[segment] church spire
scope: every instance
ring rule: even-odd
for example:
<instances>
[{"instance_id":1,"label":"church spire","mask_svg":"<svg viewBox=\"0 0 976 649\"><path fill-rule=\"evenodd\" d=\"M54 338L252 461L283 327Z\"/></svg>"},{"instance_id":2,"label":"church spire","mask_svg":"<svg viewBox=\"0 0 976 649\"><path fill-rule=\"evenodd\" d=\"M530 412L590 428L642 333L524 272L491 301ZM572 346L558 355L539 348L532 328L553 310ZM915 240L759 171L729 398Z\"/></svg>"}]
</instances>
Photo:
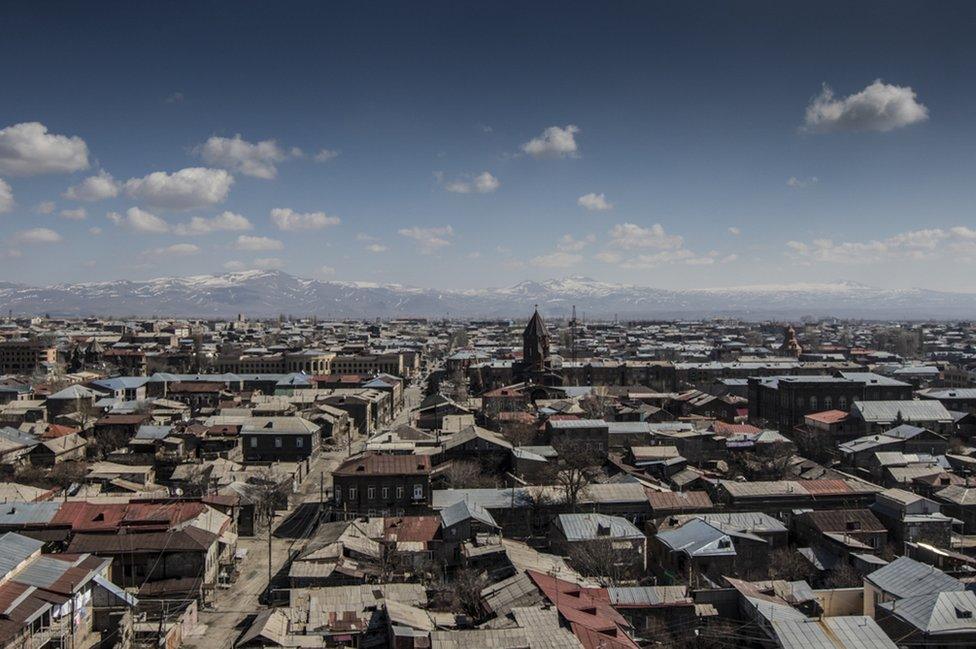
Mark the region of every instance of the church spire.
<instances>
[{"instance_id":1,"label":"church spire","mask_svg":"<svg viewBox=\"0 0 976 649\"><path fill-rule=\"evenodd\" d=\"M523 332L523 362L528 370L535 371L542 371L549 356L549 334L536 304L534 313Z\"/></svg>"}]
</instances>

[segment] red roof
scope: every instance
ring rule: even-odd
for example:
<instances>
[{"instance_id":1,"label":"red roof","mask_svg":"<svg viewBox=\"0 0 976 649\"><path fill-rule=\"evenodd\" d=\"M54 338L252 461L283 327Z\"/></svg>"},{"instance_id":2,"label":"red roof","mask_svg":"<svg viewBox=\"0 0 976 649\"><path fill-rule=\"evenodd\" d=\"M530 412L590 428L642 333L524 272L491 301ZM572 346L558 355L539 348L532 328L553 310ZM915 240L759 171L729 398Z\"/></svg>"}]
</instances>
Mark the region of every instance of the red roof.
<instances>
[{"instance_id":1,"label":"red roof","mask_svg":"<svg viewBox=\"0 0 976 649\"><path fill-rule=\"evenodd\" d=\"M829 410L821 412L808 414L805 417L815 421L827 424L836 423L842 421L848 417L850 413L840 410Z\"/></svg>"},{"instance_id":2,"label":"red roof","mask_svg":"<svg viewBox=\"0 0 976 649\"><path fill-rule=\"evenodd\" d=\"M811 495L831 495L851 492L851 488L844 480L834 479L823 479L819 480L811 480L799 481L798 484Z\"/></svg>"},{"instance_id":3,"label":"red roof","mask_svg":"<svg viewBox=\"0 0 976 649\"><path fill-rule=\"evenodd\" d=\"M706 491L660 492L649 489L645 489L652 510L656 512L663 511L675 511L713 509L713 504Z\"/></svg>"},{"instance_id":4,"label":"red roof","mask_svg":"<svg viewBox=\"0 0 976 649\"><path fill-rule=\"evenodd\" d=\"M441 520L439 516L408 516L406 517L393 517L384 519L384 538L389 541L416 542L429 542L435 539L440 528Z\"/></svg>"},{"instance_id":5,"label":"red roof","mask_svg":"<svg viewBox=\"0 0 976 649\"><path fill-rule=\"evenodd\" d=\"M73 427L55 424L49 424L41 435L41 439L51 439L61 437L80 432L80 428Z\"/></svg>"},{"instance_id":6,"label":"red roof","mask_svg":"<svg viewBox=\"0 0 976 649\"><path fill-rule=\"evenodd\" d=\"M603 589L585 589L571 582L558 579L537 571L529 570L527 574L548 599L556 605L560 615L568 621L574 634L586 649L638 649L638 645L629 636L626 631L630 626L626 619L608 603L608 598L603 592L597 597L597 592Z\"/></svg>"},{"instance_id":7,"label":"red roof","mask_svg":"<svg viewBox=\"0 0 976 649\"><path fill-rule=\"evenodd\" d=\"M711 426L713 432L721 434L757 434L763 431L759 428L749 424L735 424L717 421Z\"/></svg>"},{"instance_id":8,"label":"red roof","mask_svg":"<svg viewBox=\"0 0 976 649\"><path fill-rule=\"evenodd\" d=\"M430 473L431 465L429 456L401 455L383 455L371 453L348 459L333 471L333 475L345 476L360 475L426 475Z\"/></svg>"},{"instance_id":9,"label":"red roof","mask_svg":"<svg viewBox=\"0 0 976 649\"><path fill-rule=\"evenodd\" d=\"M113 532L125 528L130 530L165 531L175 525L194 518L205 510L205 506L200 502L190 501L178 501L159 503L91 503L80 501L63 503L59 510L52 519L50 525L54 527L70 526L73 532Z\"/></svg>"}]
</instances>

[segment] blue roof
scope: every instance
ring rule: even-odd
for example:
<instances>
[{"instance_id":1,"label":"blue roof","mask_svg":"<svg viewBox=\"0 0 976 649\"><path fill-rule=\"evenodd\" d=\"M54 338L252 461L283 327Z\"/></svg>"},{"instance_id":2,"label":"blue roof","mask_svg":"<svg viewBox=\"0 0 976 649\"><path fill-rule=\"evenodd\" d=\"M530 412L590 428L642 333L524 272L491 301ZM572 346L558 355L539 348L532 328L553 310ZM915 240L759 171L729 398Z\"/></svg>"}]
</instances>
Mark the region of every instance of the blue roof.
<instances>
[{"instance_id":1,"label":"blue roof","mask_svg":"<svg viewBox=\"0 0 976 649\"><path fill-rule=\"evenodd\" d=\"M136 389L145 385L148 381L148 377L127 377L122 376L105 379L96 380L91 383L111 390L130 389Z\"/></svg>"}]
</instances>

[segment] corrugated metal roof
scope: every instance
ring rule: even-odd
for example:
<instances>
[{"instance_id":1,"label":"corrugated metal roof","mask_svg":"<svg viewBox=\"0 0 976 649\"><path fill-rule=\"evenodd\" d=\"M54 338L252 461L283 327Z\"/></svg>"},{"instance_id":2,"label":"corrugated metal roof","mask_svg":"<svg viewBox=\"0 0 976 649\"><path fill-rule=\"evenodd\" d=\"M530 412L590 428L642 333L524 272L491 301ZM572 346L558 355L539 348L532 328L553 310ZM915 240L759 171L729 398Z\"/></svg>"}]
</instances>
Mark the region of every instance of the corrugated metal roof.
<instances>
[{"instance_id":1,"label":"corrugated metal roof","mask_svg":"<svg viewBox=\"0 0 976 649\"><path fill-rule=\"evenodd\" d=\"M568 541L576 541L591 540L599 538L622 539L645 539L644 534L629 521L622 517L593 513L583 514L562 514L558 516L558 524Z\"/></svg>"},{"instance_id":2,"label":"corrugated metal roof","mask_svg":"<svg viewBox=\"0 0 976 649\"><path fill-rule=\"evenodd\" d=\"M885 566L867 575L866 579L882 590L899 598L911 597L941 591L960 591L965 589L964 583L946 574L937 568L914 560L910 558L902 556Z\"/></svg>"},{"instance_id":3,"label":"corrugated metal roof","mask_svg":"<svg viewBox=\"0 0 976 649\"><path fill-rule=\"evenodd\" d=\"M904 400L900 401L855 401L852 408L865 421L875 423L889 423L897 421L900 413L901 420L909 422L953 422L952 416L941 402L934 400Z\"/></svg>"},{"instance_id":4,"label":"corrugated metal roof","mask_svg":"<svg viewBox=\"0 0 976 649\"><path fill-rule=\"evenodd\" d=\"M0 537L0 574L8 574L44 546L43 542L13 532L9 532Z\"/></svg>"},{"instance_id":5,"label":"corrugated metal roof","mask_svg":"<svg viewBox=\"0 0 976 649\"><path fill-rule=\"evenodd\" d=\"M822 649L826 647L837 649L897 649L895 645L882 630L873 619L865 616L838 616L819 619L798 620L773 620L772 627L782 649Z\"/></svg>"}]
</instances>

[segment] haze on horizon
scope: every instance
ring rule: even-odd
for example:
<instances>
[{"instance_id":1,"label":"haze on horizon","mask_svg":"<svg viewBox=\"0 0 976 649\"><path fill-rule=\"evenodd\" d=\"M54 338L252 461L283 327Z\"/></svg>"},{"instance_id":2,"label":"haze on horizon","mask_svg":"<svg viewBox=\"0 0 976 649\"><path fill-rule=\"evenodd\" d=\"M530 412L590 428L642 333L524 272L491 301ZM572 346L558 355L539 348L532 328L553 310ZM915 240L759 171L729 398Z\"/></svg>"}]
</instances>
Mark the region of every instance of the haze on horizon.
<instances>
[{"instance_id":1,"label":"haze on horizon","mask_svg":"<svg viewBox=\"0 0 976 649\"><path fill-rule=\"evenodd\" d=\"M230 12L220 5L63 4L56 13L32 3L7 3L0 11L0 66L4 80L0 127L0 278L31 285L208 274L247 269L280 269L296 276L456 289L508 286L521 281L582 275L606 282L673 289L847 281L882 287L976 292L976 235L973 128L976 7L965 2L829 3L806 6L769 2L729 5L705 3L446 3L295 3L284 16L275 3L247 3Z\"/></svg>"}]
</instances>

